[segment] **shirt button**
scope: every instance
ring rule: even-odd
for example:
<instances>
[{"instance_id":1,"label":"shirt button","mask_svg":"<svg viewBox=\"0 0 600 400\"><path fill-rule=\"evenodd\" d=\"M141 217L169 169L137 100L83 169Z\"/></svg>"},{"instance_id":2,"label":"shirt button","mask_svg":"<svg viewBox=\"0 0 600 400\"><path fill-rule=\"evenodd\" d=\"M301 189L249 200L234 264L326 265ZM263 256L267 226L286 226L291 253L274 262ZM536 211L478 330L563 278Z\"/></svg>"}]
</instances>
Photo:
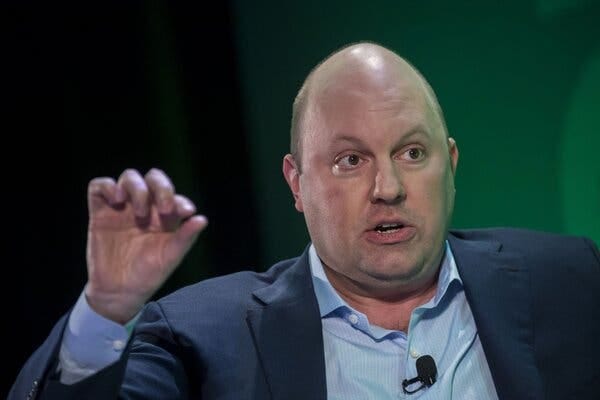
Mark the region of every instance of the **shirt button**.
<instances>
[{"instance_id":1,"label":"shirt button","mask_svg":"<svg viewBox=\"0 0 600 400\"><path fill-rule=\"evenodd\" d=\"M350 314L348 318L351 324L353 324L353 325L357 323L359 319L357 315L355 314Z\"/></svg>"},{"instance_id":2,"label":"shirt button","mask_svg":"<svg viewBox=\"0 0 600 400\"><path fill-rule=\"evenodd\" d=\"M116 340L114 341L113 342L113 348L115 351L119 351L123 350L125 346L125 342L121 340Z\"/></svg>"},{"instance_id":3,"label":"shirt button","mask_svg":"<svg viewBox=\"0 0 600 400\"><path fill-rule=\"evenodd\" d=\"M418 358L420 355L418 351L417 352L414 348L410 350L410 354L412 358Z\"/></svg>"}]
</instances>

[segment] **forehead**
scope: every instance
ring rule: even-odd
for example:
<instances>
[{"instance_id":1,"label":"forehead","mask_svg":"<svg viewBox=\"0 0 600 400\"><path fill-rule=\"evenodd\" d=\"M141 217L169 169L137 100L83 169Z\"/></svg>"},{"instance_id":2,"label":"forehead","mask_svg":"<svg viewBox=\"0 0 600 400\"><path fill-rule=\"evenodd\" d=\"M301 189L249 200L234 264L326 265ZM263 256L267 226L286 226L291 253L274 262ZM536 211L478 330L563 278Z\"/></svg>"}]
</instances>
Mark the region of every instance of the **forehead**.
<instances>
[{"instance_id":1,"label":"forehead","mask_svg":"<svg viewBox=\"0 0 600 400\"><path fill-rule=\"evenodd\" d=\"M395 71L391 75L388 70L383 73L373 72L366 73L359 70L348 69L321 84L313 94L312 104L315 121L327 130L339 128L346 130L348 126L354 124L381 125L397 123L406 124L419 124L426 125L430 117L429 106L422 85L411 76L407 77Z\"/></svg>"},{"instance_id":2,"label":"forehead","mask_svg":"<svg viewBox=\"0 0 600 400\"><path fill-rule=\"evenodd\" d=\"M327 85L314 96L314 104L318 109L320 113L333 114L339 113L345 110L360 114L365 113L398 113L410 110L414 112L425 111L426 103L425 98L416 86L407 82L397 81L380 87L366 84L359 81L351 81L347 82L337 82Z\"/></svg>"}]
</instances>

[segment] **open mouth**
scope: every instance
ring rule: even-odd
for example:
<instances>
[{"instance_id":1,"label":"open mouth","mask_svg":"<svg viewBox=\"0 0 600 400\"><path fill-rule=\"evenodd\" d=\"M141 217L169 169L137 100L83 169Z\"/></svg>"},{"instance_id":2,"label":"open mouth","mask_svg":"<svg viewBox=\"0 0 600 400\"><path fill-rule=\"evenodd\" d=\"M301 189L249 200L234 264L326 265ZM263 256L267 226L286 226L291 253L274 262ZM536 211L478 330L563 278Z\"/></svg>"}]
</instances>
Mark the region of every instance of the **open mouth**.
<instances>
[{"instance_id":1,"label":"open mouth","mask_svg":"<svg viewBox=\"0 0 600 400\"><path fill-rule=\"evenodd\" d=\"M414 226L406 224L402 220L398 219L396 220L389 220L385 222L381 222L370 229L366 233L366 240L377 245L391 245L403 243L407 243L413 239L417 233L417 230Z\"/></svg>"},{"instance_id":2,"label":"open mouth","mask_svg":"<svg viewBox=\"0 0 600 400\"><path fill-rule=\"evenodd\" d=\"M405 227L405 225L398 223L391 223L387 224L380 224L376 226L374 230L380 233L392 233L396 232Z\"/></svg>"}]
</instances>

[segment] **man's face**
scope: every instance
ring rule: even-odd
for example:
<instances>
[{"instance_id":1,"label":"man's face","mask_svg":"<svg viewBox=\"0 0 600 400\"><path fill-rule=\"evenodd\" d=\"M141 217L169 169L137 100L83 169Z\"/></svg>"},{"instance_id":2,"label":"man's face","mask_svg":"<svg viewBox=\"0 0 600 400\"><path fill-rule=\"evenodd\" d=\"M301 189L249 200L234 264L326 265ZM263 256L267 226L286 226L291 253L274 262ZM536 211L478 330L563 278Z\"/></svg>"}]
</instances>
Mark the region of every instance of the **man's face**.
<instances>
[{"instance_id":1,"label":"man's face","mask_svg":"<svg viewBox=\"0 0 600 400\"><path fill-rule=\"evenodd\" d=\"M359 74L330 82L313 96L311 129L303 132L301 140L301 174L289 155L284 162L284 172L295 195L297 209L304 213L311 239L327 270L359 290L384 294L417 289L423 281L432 279L441 259L445 237L454 203L454 174L458 153L453 140L446 138L438 117L427 102L423 88L415 78L365 80Z\"/></svg>"}]
</instances>

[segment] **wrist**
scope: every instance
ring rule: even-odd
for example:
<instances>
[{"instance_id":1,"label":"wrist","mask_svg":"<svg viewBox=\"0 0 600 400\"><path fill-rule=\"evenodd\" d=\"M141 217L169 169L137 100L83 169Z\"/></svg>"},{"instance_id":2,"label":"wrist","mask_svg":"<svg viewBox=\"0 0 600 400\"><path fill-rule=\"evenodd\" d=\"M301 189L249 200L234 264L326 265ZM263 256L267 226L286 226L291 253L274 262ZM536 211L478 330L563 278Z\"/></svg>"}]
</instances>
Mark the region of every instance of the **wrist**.
<instances>
[{"instance_id":1,"label":"wrist","mask_svg":"<svg viewBox=\"0 0 600 400\"><path fill-rule=\"evenodd\" d=\"M145 302L143 296L132 294L125 294L121 292L101 290L96 289L89 281L85 287L84 292L86 300L91 309L103 317L122 325L126 324L136 316L142 308Z\"/></svg>"}]
</instances>

